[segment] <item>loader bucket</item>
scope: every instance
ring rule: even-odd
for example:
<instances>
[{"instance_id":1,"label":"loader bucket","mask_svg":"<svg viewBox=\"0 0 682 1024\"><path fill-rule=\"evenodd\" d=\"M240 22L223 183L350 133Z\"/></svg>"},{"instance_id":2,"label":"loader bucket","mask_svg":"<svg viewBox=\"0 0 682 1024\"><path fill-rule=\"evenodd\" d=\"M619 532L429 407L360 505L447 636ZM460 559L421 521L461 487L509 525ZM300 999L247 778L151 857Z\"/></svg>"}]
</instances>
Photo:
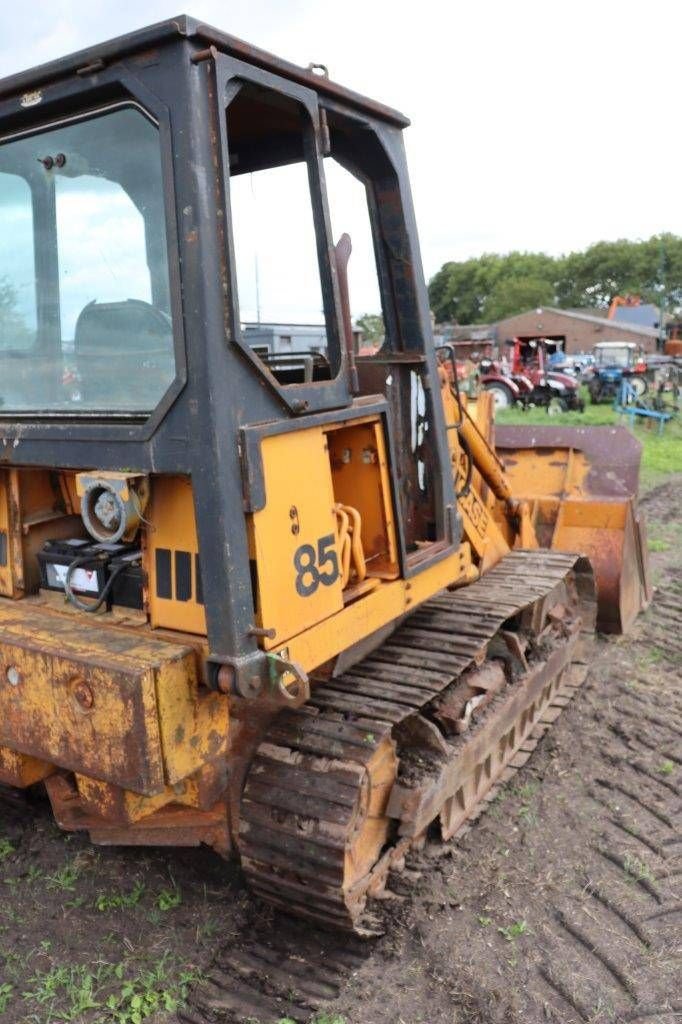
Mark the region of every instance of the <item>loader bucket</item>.
<instances>
[{"instance_id":1,"label":"loader bucket","mask_svg":"<svg viewBox=\"0 0 682 1024\"><path fill-rule=\"evenodd\" d=\"M649 577L645 525L637 510L637 502L641 445L625 427L499 426L495 430L495 447L505 466L515 497L528 501L540 546L557 550L583 553L589 556L595 571L598 600L597 626L603 633L627 632L640 611L649 604L652 594Z\"/></svg>"}]
</instances>

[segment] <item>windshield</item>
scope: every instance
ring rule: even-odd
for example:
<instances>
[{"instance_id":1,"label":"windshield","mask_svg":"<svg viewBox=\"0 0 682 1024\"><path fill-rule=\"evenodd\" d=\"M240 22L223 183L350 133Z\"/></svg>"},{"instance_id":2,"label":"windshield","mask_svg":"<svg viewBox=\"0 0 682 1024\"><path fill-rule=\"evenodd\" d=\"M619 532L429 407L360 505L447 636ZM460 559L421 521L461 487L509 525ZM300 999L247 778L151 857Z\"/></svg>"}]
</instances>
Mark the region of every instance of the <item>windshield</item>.
<instances>
[{"instance_id":1,"label":"windshield","mask_svg":"<svg viewBox=\"0 0 682 1024\"><path fill-rule=\"evenodd\" d=\"M627 346L616 346L602 349L599 348L595 349L595 354L597 365L608 366L628 367L632 359L633 353Z\"/></svg>"},{"instance_id":2,"label":"windshield","mask_svg":"<svg viewBox=\"0 0 682 1024\"><path fill-rule=\"evenodd\" d=\"M0 414L34 412L147 413L153 410L175 377L160 144L157 127L139 110L126 105L48 130L0 143Z\"/></svg>"}]
</instances>

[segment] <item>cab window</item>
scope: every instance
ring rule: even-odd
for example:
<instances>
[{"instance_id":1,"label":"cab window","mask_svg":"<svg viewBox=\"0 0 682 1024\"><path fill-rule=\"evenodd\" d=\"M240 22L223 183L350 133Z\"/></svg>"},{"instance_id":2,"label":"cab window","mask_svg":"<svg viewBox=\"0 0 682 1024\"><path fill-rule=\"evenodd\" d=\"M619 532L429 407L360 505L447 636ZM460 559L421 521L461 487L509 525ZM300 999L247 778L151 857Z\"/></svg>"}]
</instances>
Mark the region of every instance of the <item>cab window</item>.
<instances>
[{"instance_id":1,"label":"cab window","mask_svg":"<svg viewBox=\"0 0 682 1024\"><path fill-rule=\"evenodd\" d=\"M271 89L243 82L227 107L231 213L241 336L263 370L283 386L329 381L338 375L341 359L324 230L318 223L324 218L319 172L314 149L313 128L308 112L296 101Z\"/></svg>"},{"instance_id":2,"label":"cab window","mask_svg":"<svg viewBox=\"0 0 682 1024\"><path fill-rule=\"evenodd\" d=\"M175 365L159 135L156 125L140 110L127 105L0 142L0 413L147 414L154 409L175 377Z\"/></svg>"}]
</instances>

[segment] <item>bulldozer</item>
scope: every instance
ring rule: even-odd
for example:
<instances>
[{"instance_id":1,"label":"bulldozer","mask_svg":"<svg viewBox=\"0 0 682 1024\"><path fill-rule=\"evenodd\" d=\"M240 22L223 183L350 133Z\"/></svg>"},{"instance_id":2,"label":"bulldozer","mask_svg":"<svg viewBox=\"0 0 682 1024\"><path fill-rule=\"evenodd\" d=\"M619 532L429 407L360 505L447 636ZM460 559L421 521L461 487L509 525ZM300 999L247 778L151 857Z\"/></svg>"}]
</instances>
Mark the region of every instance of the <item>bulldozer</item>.
<instances>
[{"instance_id":1,"label":"bulldozer","mask_svg":"<svg viewBox=\"0 0 682 1024\"><path fill-rule=\"evenodd\" d=\"M250 889L272 905L322 924L360 933L373 930L375 902L412 848L437 831L445 842L468 826L498 784L517 768L581 683L593 629L624 630L650 598L643 528L636 507L639 449L626 430L494 429L490 400L469 401L459 392L453 351L434 347L403 143L404 115L335 84L323 71L293 65L184 15L0 81L0 783L15 788L44 787L59 827L87 832L96 845L200 846L239 860ZM240 176L282 167L302 170L308 191L326 335L324 352L272 359L249 343L240 309L231 200ZM350 314L350 237L333 238L324 176L332 159L364 189L381 297L386 340L372 354L357 355Z\"/></svg>"}]
</instances>

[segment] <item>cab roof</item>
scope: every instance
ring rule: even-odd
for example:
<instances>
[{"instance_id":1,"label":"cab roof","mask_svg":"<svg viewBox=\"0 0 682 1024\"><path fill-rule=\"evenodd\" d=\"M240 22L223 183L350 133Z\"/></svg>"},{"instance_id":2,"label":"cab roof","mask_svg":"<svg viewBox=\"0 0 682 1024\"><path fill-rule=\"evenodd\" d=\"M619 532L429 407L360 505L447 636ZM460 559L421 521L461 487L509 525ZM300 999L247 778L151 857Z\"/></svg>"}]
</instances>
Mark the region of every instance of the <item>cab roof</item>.
<instances>
[{"instance_id":1,"label":"cab roof","mask_svg":"<svg viewBox=\"0 0 682 1024\"><path fill-rule=\"evenodd\" d=\"M408 126L410 121L398 111L361 95L307 69L284 60L241 40L186 15L180 15L13 75L0 80L0 98L38 88L51 81L73 73L84 67L99 61L108 62L160 44L173 38L182 37L207 46L214 46L220 51L310 88L317 92L400 128Z\"/></svg>"}]
</instances>

